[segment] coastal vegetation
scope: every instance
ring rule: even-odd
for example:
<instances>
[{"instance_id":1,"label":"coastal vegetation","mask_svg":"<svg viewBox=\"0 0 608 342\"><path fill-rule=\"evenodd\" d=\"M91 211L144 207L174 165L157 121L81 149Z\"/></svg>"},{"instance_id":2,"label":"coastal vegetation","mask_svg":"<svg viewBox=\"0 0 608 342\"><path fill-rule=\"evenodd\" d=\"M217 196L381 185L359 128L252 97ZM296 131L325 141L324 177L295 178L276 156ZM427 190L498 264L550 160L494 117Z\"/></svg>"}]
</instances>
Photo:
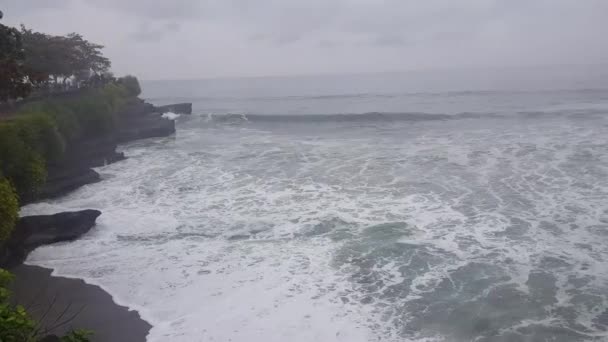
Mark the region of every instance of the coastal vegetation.
<instances>
[{"instance_id":1,"label":"coastal vegetation","mask_svg":"<svg viewBox=\"0 0 608 342\"><path fill-rule=\"evenodd\" d=\"M103 46L89 42L80 35L74 33L63 36L53 36L33 31L22 26L20 31L0 24L0 72L11 77L0 82L0 100L4 113L0 112L0 209L0 241L7 236L14 225L15 209L14 202L24 203L35 199L47 179L47 166L63 157L67 146L83 137L108 135L115 127L118 112L141 92L137 78L130 76L117 79L107 73L111 63L101 52ZM47 96L34 96L42 94Z\"/></svg>"},{"instance_id":2,"label":"coastal vegetation","mask_svg":"<svg viewBox=\"0 0 608 342\"><path fill-rule=\"evenodd\" d=\"M0 24L0 76L0 102L6 101L13 98L25 97L31 92L31 84L28 80L25 64L24 65L25 56L20 32L17 29ZM0 12L0 20L2 17L2 12Z\"/></svg>"},{"instance_id":3,"label":"coastal vegetation","mask_svg":"<svg viewBox=\"0 0 608 342\"><path fill-rule=\"evenodd\" d=\"M20 30L0 24L0 90L0 102L5 102L14 99L24 98L30 95L38 95L64 91L84 86L97 85L114 78L109 72L111 61L102 55L103 46L85 40L80 34L72 33L62 36L55 36L33 31L22 25Z\"/></svg>"},{"instance_id":4,"label":"coastal vegetation","mask_svg":"<svg viewBox=\"0 0 608 342\"><path fill-rule=\"evenodd\" d=\"M82 137L102 136L111 133L116 125L117 113L133 99L139 85L136 78L128 77L123 83L121 79L98 88L84 89L75 97L61 98L47 98L25 104L9 117L0 121L0 174L10 182L21 202L34 200L46 179L46 165L59 160L64 156L65 148Z\"/></svg>"},{"instance_id":5,"label":"coastal vegetation","mask_svg":"<svg viewBox=\"0 0 608 342\"><path fill-rule=\"evenodd\" d=\"M104 46L86 41L80 34L72 33L65 36L55 36L33 31L22 25L20 32L24 56L23 64L28 76L28 81L38 89L48 89L59 84L66 85L70 83L85 83L91 80L91 75L103 75L108 72L111 64L108 58L104 57L101 50Z\"/></svg>"},{"instance_id":6,"label":"coastal vegetation","mask_svg":"<svg viewBox=\"0 0 608 342\"><path fill-rule=\"evenodd\" d=\"M17 197L15 191L10 183L5 178L0 178L0 241L6 240L9 236L18 218L18 213L19 207Z\"/></svg>"},{"instance_id":7,"label":"coastal vegetation","mask_svg":"<svg viewBox=\"0 0 608 342\"><path fill-rule=\"evenodd\" d=\"M130 76L116 79L108 71L111 63L101 52L103 46L89 42L80 35L74 33L63 36L53 36L33 31L22 26L20 30L0 24L0 89L0 245L9 238L16 225L18 218L19 205L36 199L47 179L48 167L62 160L70 146L85 138L110 135L116 129L118 113L142 92L137 78ZM9 286L13 275L0 268L0 341L6 342L39 341L49 332L48 327L41 328L43 322L35 322L23 307L11 304ZM89 340L89 332L75 331L61 338L65 342L83 342Z\"/></svg>"}]
</instances>

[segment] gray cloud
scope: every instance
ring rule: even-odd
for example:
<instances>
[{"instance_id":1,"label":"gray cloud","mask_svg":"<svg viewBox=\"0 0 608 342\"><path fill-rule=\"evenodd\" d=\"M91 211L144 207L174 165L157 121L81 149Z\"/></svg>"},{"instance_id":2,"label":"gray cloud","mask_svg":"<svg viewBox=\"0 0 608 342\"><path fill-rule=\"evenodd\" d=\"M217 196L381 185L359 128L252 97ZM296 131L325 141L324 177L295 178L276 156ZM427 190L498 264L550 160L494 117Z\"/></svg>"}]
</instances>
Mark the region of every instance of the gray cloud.
<instances>
[{"instance_id":1,"label":"gray cloud","mask_svg":"<svg viewBox=\"0 0 608 342\"><path fill-rule=\"evenodd\" d=\"M178 32L180 29L180 25L176 22L168 22L167 24L161 25L146 23L142 24L135 32L130 35L131 39L136 42L157 42L161 41L164 36L174 33Z\"/></svg>"},{"instance_id":2,"label":"gray cloud","mask_svg":"<svg viewBox=\"0 0 608 342\"><path fill-rule=\"evenodd\" d=\"M388 35L383 35L374 37L371 41L372 45L383 46L402 46L407 45L412 43L408 42L405 38L398 34L386 34Z\"/></svg>"},{"instance_id":3,"label":"gray cloud","mask_svg":"<svg viewBox=\"0 0 608 342\"><path fill-rule=\"evenodd\" d=\"M118 11L122 11L139 17L151 19L174 19L178 20L189 19L194 19L200 17L203 5L201 1L191 0L101 0L83 0L92 5L99 7Z\"/></svg>"},{"instance_id":4,"label":"gray cloud","mask_svg":"<svg viewBox=\"0 0 608 342\"><path fill-rule=\"evenodd\" d=\"M34 12L62 9L66 8L71 4L71 0L55 0L51 1L45 0L33 0L11 1L0 1L0 10L4 12L5 17L9 17L11 16L15 17L25 15Z\"/></svg>"},{"instance_id":5,"label":"gray cloud","mask_svg":"<svg viewBox=\"0 0 608 342\"><path fill-rule=\"evenodd\" d=\"M1 0L0 9L6 9L5 22L24 23L40 29L59 33L77 31L105 45L117 71L139 73L148 78L178 78L300 73L397 70L426 68L446 68L607 62L608 48L603 42L608 31L608 0L385 0L381 1L361 0L113 0ZM144 61L139 56L143 54L147 56Z\"/></svg>"}]
</instances>

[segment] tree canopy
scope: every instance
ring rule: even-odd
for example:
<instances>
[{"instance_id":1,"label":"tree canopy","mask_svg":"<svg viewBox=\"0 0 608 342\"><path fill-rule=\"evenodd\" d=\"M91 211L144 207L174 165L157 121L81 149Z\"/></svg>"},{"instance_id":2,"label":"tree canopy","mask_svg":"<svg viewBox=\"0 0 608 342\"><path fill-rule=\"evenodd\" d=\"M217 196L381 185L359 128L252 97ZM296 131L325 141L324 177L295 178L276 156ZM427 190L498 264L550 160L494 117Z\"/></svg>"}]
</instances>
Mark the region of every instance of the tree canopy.
<instances>
[{"instance_id":1,"label":"tree canopy","mask_svg":"<svg viewBox=\"0 0 608 342\"><path fill-rule=\"evenodd\" d=\"M46 82L50 79L56 80L61 79L65 80L71 77L87 80L91 73L100 74L107 72L111 65L109 59L103 56L101 50L104 46L86 41L80 34L72 33L65 36L54 36L33 31L22 26L21 31L25 56L25 66L32 80L37 83Z\"/></svg>"},{"instance_id":2,"label":"tree canopy","mask_svg":"<svg viewBox=\"0 0 608 342\"><path fill-rule=\"evenodd\" d=\"M27 69L25 65L25 53L23 48L22 39L20 32L14 28L8 27L4 25L0 24L0 103L9 99L13 99L27 96L31 90L31 85L28 81ZM0 11L0 18L2 18L2 14Z\"/></svg>"},{"instance_id":3,"label":"tree canopy","mask_svg":"<svg viewBox=\"0 0 608 342\"><path fill-rule=\"evenodd\" d=\"M33 31L22 25L20 30L0 24L0 103L8 100L23 98L29 95L33 89L47 88L60 81L65 84L70 78L79 81L89 81L92 76L106 75L112 63L102 53L103 46L87 41L81 34L71 33L64 36L56 36ZM103 82L96 82L96 84L103 84ZM2 17L2 12L0 12L0 20Z\"/></svg>"}]
</instances>

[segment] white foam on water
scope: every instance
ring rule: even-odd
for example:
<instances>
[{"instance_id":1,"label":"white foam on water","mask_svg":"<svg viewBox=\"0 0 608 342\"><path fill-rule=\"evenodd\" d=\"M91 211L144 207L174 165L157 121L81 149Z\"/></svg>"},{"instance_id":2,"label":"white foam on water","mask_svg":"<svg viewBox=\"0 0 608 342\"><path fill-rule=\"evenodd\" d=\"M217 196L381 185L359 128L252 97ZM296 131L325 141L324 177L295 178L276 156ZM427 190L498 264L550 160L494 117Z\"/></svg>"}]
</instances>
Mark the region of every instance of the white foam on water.
<instances>
[{"instance_id":1,"label":"white foam on water","mask_svg":"<svg viewBox=\"0 0 608 342\"><path fill-rule=\"evenodd\" d=\"M171 112L167 112L162 114L162 117L171 120L175 120L180 117L180 114L178 114Z\"/></svg>"},{"instance_id":2,"label":"white foam on water","mask_svg":"<svg viewBox=\"0 0 608 342\"><path fill-rule=\"evenodd\" d=\"M31 254L27 262L54 268L56 274L80 278L103 287L120 303L136 309L153 325L149 341L405 341L460 341L432 317L417 317L433 307L413 311L409 305L426 302L444 304L446 313L464 303L484 303L491 294L510 286L535 300L539 286L548 286L543 292L550 293L553 285L529 283L530 273L542 272L555 275L555 302L546 301L547 317L526 317L527 313L507 311L502 317L521 317L520 321L497 327L497 331L512 331L535 324L560 321L549 313L559 306L578 308L577 322L594 333L595 314L576 303L578 290L604 299L608 274L602 266L608 252L605 233L608 160L601 152L608 144L602 123L542 122L529 123L516 121L407 124L387 130L337 126L326 135L313 126L259 128L249 123L241 125L220 125L195 116L173 138L148 140L123 147L129 159L98 169L105 181L84 187L63 198L27 206L21 211L23 215L90 208L103 210L97 227L78 241L39 248ZM572 277L587 277L588 281L573 292ZM470 280L460 274L470 267ZM489 284L475 291L469 289L485 282ZM604 301L593 310L606 309Z\"/></svg>"}]
</instances>

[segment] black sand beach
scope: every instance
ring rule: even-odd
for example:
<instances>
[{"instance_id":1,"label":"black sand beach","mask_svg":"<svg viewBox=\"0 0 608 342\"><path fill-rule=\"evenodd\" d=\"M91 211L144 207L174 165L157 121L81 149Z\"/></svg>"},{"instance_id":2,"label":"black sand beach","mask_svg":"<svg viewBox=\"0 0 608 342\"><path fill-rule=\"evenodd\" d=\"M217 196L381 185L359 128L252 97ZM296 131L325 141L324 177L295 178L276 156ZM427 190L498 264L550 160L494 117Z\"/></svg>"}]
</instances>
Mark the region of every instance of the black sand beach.
<instances>
[{"instance_id":1,"label":"black sand beach","mask_svg":"<svg viewBox=\"0 0 608 342\"><path fill-rule=\"evenodd\" d=\"M50 333L59 334L73 329L84 329L94 331L93 341L104 342L134 342L145 341L151 325L141 319L138 313L116 304L110 295L97 286L86 284L83 280L51 276L52 270L36 266L20 265L11 270L16 276L13 291L15 301L29 309L32 316L37 319L43 319L43 326L54 326L56 320L62 321L76 315L74 320Z\"/></svg>"}]
</instances>

